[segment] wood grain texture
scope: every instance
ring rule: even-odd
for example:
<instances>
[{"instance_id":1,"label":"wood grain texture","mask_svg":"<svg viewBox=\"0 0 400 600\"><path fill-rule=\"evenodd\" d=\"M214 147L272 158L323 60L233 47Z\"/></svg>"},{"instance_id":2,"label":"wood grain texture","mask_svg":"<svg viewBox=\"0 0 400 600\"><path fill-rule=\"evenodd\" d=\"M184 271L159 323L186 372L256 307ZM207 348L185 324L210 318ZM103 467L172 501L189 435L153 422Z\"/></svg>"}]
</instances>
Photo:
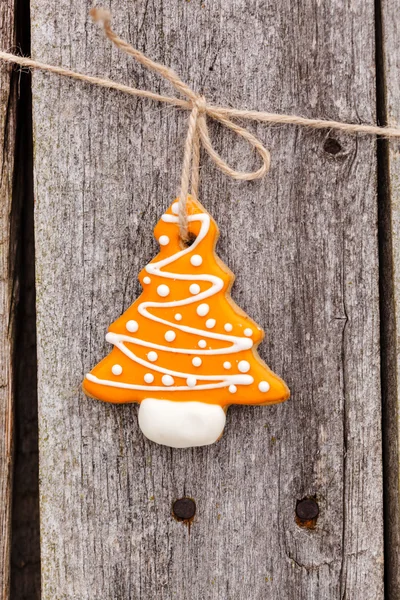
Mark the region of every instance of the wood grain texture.
<instances>
[{"instance_id":1,"label":"wood grain texture","mask_svg":"<svg viewBox=\"0 0 400 600\"><path fill-rule=\"evenodd\" d=\"M381 179L380 201L381 259L382 270L381 287L382 343L384 448L385 462L385 531L387 596L389 600L397 600L400 596L400 487L399 424L398 420L400 391L400 351L398 342L400 331L400 159L399 151L400 146L398 141L382 141L380 145L381 163L380 167ZM381 102L381 121L388 124L400 126L400 49L400 29L398 15L398 3L392 0L382 0L380 8L380 27L381 61L379 65Z\"/></svg>"},{"instance_id":2,"label":"wood grain texture","mask_svg":"<svg viewBox=\"0 0 400 600\"><path fill-rule=\"evenodd\" d=\"M171 450L146 441L137 428L137 406L110 406L85 398L79 390L84 373L109 351L104 339L107 327L140 293L136 274L158 252L151 230L178 190L187 114L36 72L33 90L35 158L41 504L43 599L238 600L383 599L383 569L376 162L375 139L339 136L327 143L328 133L287 127L249 126L272 150L272 169L266 180L256 183L235 183L219 173L205 156L202 163L201 200L221 226L218 254L237 275L232 297L267 331L267 338L260 350L270 366L290 384L292 400L272 408L231 407L223 440L214 446L190 450ZM116 30L148 55L175 68L190 85L216 103L367 123L375 121L374 8L373 1L278 3L267 0L191 1L167 0L110 2ZM166 92L170 88L111 48L87 18L87 5L77 0L33 0L32 7L33 56L44 61L114 78L147 89ZM240 168L255 166L246 145L214 124L211 131L217 150ZM297 500L315 496L321 510L315 529L301 528L294 519ZM197 513L190 530L170 517L172 501L186 494L196 499Z\"/></svg>"},{"instance_id":3,"label":"wood grain texture","mask_svg":"<svg viewBox=\"0 0 400 600\"><path fill-rule=\"evenodd\" d=\"M12 471L13 425L13 365L15 300L16 296L14 231L15 221L12 208L14 149L16 129L16 84L11 65L0 64L0 270L0 598L5 600L9 599L10 557L11 523ZM12 50L15 42L14 19L14 0L5 0L0 3L0 47Z\"/></svg>"}]
</instances>

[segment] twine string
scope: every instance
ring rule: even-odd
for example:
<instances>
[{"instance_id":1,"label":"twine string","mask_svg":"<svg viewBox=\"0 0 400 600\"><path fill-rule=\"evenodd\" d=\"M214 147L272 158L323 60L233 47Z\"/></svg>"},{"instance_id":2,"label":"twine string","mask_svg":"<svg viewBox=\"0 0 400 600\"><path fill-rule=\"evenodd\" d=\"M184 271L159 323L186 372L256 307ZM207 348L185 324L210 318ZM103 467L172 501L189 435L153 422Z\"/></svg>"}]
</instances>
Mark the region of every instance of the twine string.
<instances>
[{"instance_id":1,"label":"twine string","mask_svg":"<svg viewBox=\"0 0 400 600\"><path fill-rule=\"evenodd\" d=\"M175 89L189 100L192 108L188 123L188 131L185 144L179 200L179 220L180 236L184 243L188 241L188 228L187 197L190 183L192 195L197 198L199 181L200 144L202 144L206 151L219 169L227 175L237 180L252 180L262 178L268 172L270 163L270 155L268 151L257 138L244 128L233 122L226 116L207 110L207 103L204 97L192 90L172 69L154 61L122 39L114 32L111 26L111 14L107 10L100 8L92 8L90 14L95 22L101 24L106 36L114 45L127 54L133 57L146 68L157 73L172 84ZM207 113L216 120L242 137L258 152L262 160L262 166L254 172L244 172L238 171L229 166L227 162L222 159L212 146L206 119Z\"/></svg>"},{"instance_id":2,"label":"twine string","mask_svg":"<svg viewBox=\"0 0 400 600\"><path fill-rule=\"evenodd\" d=\"M192 163L191 186L191 194L194 199L198 200L199 175L200 173L200 140L197 127L193 138L192 157Z\"/></svg>"},{"instance_id":3,"label":"twine string","mask_svg":"<svg viewBox=\"0 0 400 600\"><path fill-rule=\"evenodd\" d=\"M258 138L232 120L241 119L266 123L292 125L320 129L333 129L349 134L361 134L382 136L388 138L400 138L400 128L347 123L333 120L311 119L296 115L280 114L260 111L244 110L209 104L204 97L199 95L180 79L178 75L170 68L152 60L118 36L111 28L111 14L102 8L93 8L90 13L94 21L101 25L108 39L123 52L131 56L146 68L159 74L170 83L183 98L162 95L146 90L141 90L107 79L80 73L72 70L40 62L29 58L0 51L0 60L32 69L37 69L91 84L159 102L166 103L181 109L190 110L187 135L185 143L179 200L179 220L180 234L183 241L188 240L187 199L189 188L193 197L198 198L200 154L200 145L204 148L217 167L225 174L237 180L246 181L263 178L268 171L270 164L270 154ZM212 145L207 124L207 116L218 122L244 139L258 152L262 161L260 168L251 172L237 171L221 158Z\"/></svg>"},{"instance_id":4,"label":"twine string","mask_svg":"<svg viewBox=\"0 0 400 600\"><path fill-rule=\"evenodd\" d=\"M180 193L178 207L178 217L181 241L188 242L188 231L187 198L190 181L190 176L192 173L191 181L192 187L192 191L197 200L198 190L198 173L195 177L195 183L196 189L194 189L193 182L193 174L195 163L193 159L195 137L196 139L196 151L199 156L199 142L198 131L199 105L195 102L189 118L187 135L185 143L182 171ZM196 167L198 171L199 163Z\"/></svg>"}]
</instances>

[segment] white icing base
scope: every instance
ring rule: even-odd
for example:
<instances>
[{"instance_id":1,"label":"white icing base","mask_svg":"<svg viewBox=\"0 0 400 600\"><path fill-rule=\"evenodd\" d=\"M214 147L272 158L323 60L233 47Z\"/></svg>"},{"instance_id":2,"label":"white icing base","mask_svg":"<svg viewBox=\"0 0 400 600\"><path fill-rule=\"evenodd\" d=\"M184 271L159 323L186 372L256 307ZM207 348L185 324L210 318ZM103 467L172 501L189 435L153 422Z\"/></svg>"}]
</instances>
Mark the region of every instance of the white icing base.
<instances>
[{"instance_id":1,"label":"white icing base","mask_svg":"<svg viewBox=\"0 0 400 600\"><path fill-rule=\"evenodd\" d=\"M140 405L138 418L140 428L145 436L153 442L175 448L184 448L208 445L216 442L223 432L227 416L221 406L213 404L208 404L201 402L181 402L146 398Z\"/></svg>"}]
</instances>

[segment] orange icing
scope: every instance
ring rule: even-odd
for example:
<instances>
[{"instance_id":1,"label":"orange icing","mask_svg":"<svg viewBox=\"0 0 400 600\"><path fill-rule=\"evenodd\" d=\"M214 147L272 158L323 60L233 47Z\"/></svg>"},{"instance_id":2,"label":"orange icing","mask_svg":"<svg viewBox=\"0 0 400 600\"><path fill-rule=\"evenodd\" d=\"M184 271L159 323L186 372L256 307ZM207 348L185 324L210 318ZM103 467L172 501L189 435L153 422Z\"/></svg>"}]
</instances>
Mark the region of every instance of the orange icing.
<instances>
[{"instance_id":1,"label":"orange icing","mask_svg":"<svg viewBox=\"0 0 400 600\"><path fill-rule=\"evenodd\" d=\"M181 247L176 202L167 210L153 231L160 244L160 252L138 276L143 287L142 295L109 327L108 340L115 345L111 352L84 378L83 389L87 395L103 401L117 403L140 402L146 398L163 399L177 401L198 401L227 407L231 404L270 404L286 400L290 394L286 384L268 368L258 355L257 348L265 333L234 303L229 294L235 275L219 260L214 251L219 232L217 225L200 203L188 197L189 232L197 238L189 248ZM209 312L202 316L200 305ZM162 260L170 263L157 266ZM178 279L179 275L193 280Z\"/></svg>"}]
</instances>

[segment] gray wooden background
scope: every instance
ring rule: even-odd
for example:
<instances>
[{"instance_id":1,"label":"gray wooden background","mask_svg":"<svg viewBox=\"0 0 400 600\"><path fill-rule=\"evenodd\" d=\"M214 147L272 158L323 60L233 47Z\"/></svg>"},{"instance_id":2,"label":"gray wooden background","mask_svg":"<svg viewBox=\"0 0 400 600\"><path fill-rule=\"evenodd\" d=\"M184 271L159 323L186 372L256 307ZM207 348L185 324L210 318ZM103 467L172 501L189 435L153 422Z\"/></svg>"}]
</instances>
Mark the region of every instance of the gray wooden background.
<instances>
[{"instance_id":1,"label":"gray wooden background","mask_svg":"<svg viewBox=\"0 0 400 600\"><path fill-rule=\"evenodd\" d=\"M273 167L263 182L239 183L228 179L203 155L200 199L222 229L217 252L237 276L232 296L267 332L259 353L292 389L292 400L273 408L231 407L224 436L218 444L200 449L172 450L144 440L137 426L137 406L110 406L86 398L79 389L84 375L109 349L104 339L106 328L140 294L137 273L158 252L151 229L177 194L188 114L171 108L37 72L33 77L36 273L39 398L42 595L43 600L384 600L384 539L388 597L398 600L398 511L396 287L399 154L399 142L377 144L374 138L295 128L249 124L271 151ZM115 31L151 57L173 67L194 89L216 104L362 123L399 122L400 70L398 3L394 0L341 2L249 0L110 0ZM169 86L112 48L88 17L89 3L77 0L31 0L32 57L153 91L170 92ZM216 149L238 168L253 169L257 159L243 142L217 125L209 124ZM172 501L186 495L196 500L197 512L191 528L171 518ZM313 528L296 521L296 504L304 498L314 498L321 512Z\"/></svg>"},{"instance_id":2,"label":"gray wooden background","mask_svg":"<svg viewBox=\"0 0 400 600\"><path fill-rule=\"evenodd\" d=\"M385 531L385 556L387 591L388 598L393 599L400 597L400 501L399 456L399 424L398 420L400 391L399 382L400 355L399 348L400 254L400 146L398 141L381 142L378 154L381 185L380 201L381 277L381 327L383 414L383 439L385 475L384 483ZM378 89L381 95L381 122L398 125L400 121L400 36L399 3L393 0L383 0L378 16L381 20L381 38L378 42L382 49L381 62L378 66Z\"/></svg>"}]
</instances>

